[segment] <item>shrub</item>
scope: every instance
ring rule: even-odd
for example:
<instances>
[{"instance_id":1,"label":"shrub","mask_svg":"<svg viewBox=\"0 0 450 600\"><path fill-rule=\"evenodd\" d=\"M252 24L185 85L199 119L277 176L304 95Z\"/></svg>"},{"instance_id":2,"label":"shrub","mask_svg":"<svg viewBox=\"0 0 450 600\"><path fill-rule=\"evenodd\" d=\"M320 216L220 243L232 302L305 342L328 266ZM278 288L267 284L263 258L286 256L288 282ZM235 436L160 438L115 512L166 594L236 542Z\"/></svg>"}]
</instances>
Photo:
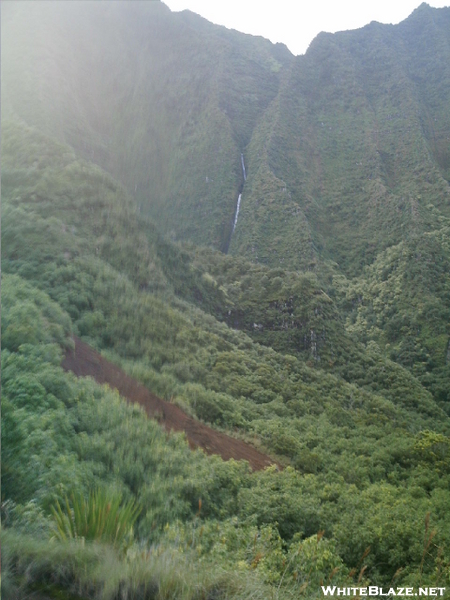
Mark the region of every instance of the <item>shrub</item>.
<instances>
[{"instance_id":1,"label":"shrub","mask_svg":"<svg viewBox=\"0 0 450 600\"><path fill-rule=\"evenodd\" d=\"M119 494L99 488L89 494L87 499L80 492L71 494L72 505L71 507L67 495L62 509L58 501L52 507L52 511L55 521L55 537L63 542L71 539L78 539L102 541L108 542L117 547L121 545L127 537L131 537L134 524L141 510L133 499L122 505L122 498Z\"/></svg>"}]
</instances>

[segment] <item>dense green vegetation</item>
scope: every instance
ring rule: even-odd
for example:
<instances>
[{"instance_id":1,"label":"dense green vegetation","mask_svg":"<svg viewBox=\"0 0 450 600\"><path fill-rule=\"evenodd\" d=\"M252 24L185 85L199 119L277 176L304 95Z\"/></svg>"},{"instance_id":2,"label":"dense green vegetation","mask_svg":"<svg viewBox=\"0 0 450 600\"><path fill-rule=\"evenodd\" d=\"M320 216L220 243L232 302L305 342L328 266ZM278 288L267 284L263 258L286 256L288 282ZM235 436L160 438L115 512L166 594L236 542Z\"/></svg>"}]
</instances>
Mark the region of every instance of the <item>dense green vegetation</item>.
<instances>
[{"instance_id":1,"label":"dense green vegetation","mask_svg":"<svg viewBox=\"0 0 450 600\"><path fill-rule=\"evenodd\" d=\"M18 599L34 592L57 598L321 598L320 585L450 585L450 280L448 134L450 12L423 5L398 27L373 24L356 32L319 36L304 57L292 57L284 47L217 27L189 13L174 15L162 4L145 2L6 4L3 21L2 106L2 496L4 597ZM188 414L268 452L283 466L252 473L249 465L190 450L183 435L167 433L109 388L64 372L59 364L75 333L162 398L180 405ZM236 230L231 234L237 195L243 188L242 205ZM248 177L244 185L240 153L245 155Z\"/></svg>"},{"instance_id":2,"label":"dense green vegetation","mask_svg":"<svg viewBox=\"0 0 450 600\"><path fill-rule=\"evenodd\" d=\"M21 120L72 146L78 154L106 169L128 189L143 213L152 216L161 231L175 238L212 246L275 268L314 270L323 260L333 260L347 275L355 276L383 250L405 238L440 228L439 216L449 217L449 164L450 98L449 9L435 9L423 4L401 25L393 27L372 23L357 31L318 35L305 56L293 57L285 47L215 26L188 11L173 14L160 2L107 3L35 3L25 6L15 2L5 5L3 23L2 116ZM230 236L239 190L244 189L238 225L234 235ZM244 183L240 160L243 152L249 177Z\"/></svg>"},{"instance_id":3,"label":"dense green vegetation","mask_svg":"<svg viewBox=\"0 0 450 600\"><path fill-rule=\"evenodd\" d=\"M136 542L151 548L156 542L177 561L185 545L209 586L225 586L209 574L219 568L255 572L254 586L279 586L283 593L302 588L309 598L335 568L335 580L348 581L359 575L365 550L372 547L363 560L368 579L390 581L397 568L404 568L404 581L432 580L439 561L447 560L448 544L446 523L450 469L448 462L448 421L430 393L406 369L387 360L377 344L352 343L336 303L321 290L316 276L268 269L190 246L183 249L163 239L151 224L138 218L125 191L99 168L79 160L69 149L31 130L11 124L4 127L3 188L3 425L4 429L3 484L5 523L15 529L52 536L52 509L69 501L72 493L88 494L100 484L126 500L136 499L142 509L135 527ZM255 441L290 467L251 474L247 466L191 452L180 436L167 436L138 409L127 407L114 392L64 373L58 365L72 331L84 337L157 393L176 402L201 419ZM27 560L42 565L38 547L15 532L6 573L19 586ZM157 559L128 585L137 586L149 580L164 590ZM436 532L422 565L424 520L429 512ZM76 567L69 579L55 575L56 585L83 591L83 579ZM283 337L287 317L299 328L307 326L308 344L302 343L304 333ZM45 581L46 562L25 585ZM310 328L327 334L311 346ZM95 550L102 565L111 549ZM292 297L291 313L277 304ZM213 313L243 330L239 331L213 318ZM75 549L61 553L72 563ZM262 320L263 328L254 328L254 320ZM440 569L439 582L447 571Z\"/></svg>"},{"instance_id":4,"label":"dense green vegetation","mask_svg":"<svg viewBox=\"0 0 450 600\"><path fill-rule=\"evenodd\" d=\"M449 217L450 192L448 167L450 122L449 9L435 10L424 4L397 28L373 23L357 31L318 35L305 56L295 58L281 83L279 94L256 128L247 152L249 177L243 193L241 219L229 251L275 267L315 269L318 259L331 259L348 275L360 274L364 266L372 262L380 251L402 240L441 228L440 218Z\"/></svg>"},{"instance_id":5,"label":"dense green vegetation","mask_svg":"<svg viewBox=\"0 0 450 600\"><path fill-rule=\"evenodd\" d=\"M229 32L189 13L173 14L161 2L135 2L91 3L46 3L5 6L2 28L2 46L6 60L2 72L2 118L14 116L71 145L81 156L102 166L125 184L145 213L156 219L161 229L183 239L190 239L222 249L228 246L239 188L243 184L240 156L250 139L255 124L277 92L281 73L292 57L286 47L236 32Z\"/></svg>"},{"instance_id":6,"label":"dense green vegetation","mask_svg":"<svg viewBox=\"0 0 450 600\"><path fill-rule=\"evenodd\" d=\"M348 330L355 331L362 340L374 339L385 351L386 355L410 370L425 387L431 390L435 398L448 411L450 373L449 369L450 277L449 227L447 218L442 229L415 237L390 248L379 256L373 265L367 269L364 276L355 282L345 301L352 302L354 309L350 312Z\"/></svg>"}]
</instances>

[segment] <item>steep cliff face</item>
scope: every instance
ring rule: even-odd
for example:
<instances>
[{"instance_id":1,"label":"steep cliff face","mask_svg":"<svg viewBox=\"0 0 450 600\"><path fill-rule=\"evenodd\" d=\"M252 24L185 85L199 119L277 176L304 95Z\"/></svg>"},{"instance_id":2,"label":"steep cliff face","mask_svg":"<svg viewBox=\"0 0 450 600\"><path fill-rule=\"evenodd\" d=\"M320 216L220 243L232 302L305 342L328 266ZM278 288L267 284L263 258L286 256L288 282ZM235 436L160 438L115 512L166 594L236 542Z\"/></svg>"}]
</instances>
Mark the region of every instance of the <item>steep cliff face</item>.
<instances>
[{"instance_id":1,"label":"steep cliff face","mask_svg":"<svg viewBox=\"0 0 450 600\"><path fill-rule=\"evenodd\" d=\"M3 118L18 118L71 145L81 155L107 169L129 189L141 213L151 216L162 230L175 238L210 246L273 267L314 270L328 260L348 275L357 275L385 249L412 236L440 229L443 218L450 216L450 9L433 9L424 3L401 25L390 26L373 23L357 31L319 35L304 56L293 57L285 47L216 26L189 12L172 14L164 4L152 2L66 3L43 2L5 5L3 25ZM238 196L241 194L239 222L233 232ZM244 182L241 154L245 160L248 178Z\"/></svg>"},{"instance_id":2,"label":"steep cliff face","mask_svg":"<svg viewBox=\"0 0 450 600\"><path fill-rule=\"evenodd\" d=\"M415 234L440 228L440 216L450 216L449 160L450 144L450 80L449 9L436 10L423 5L398 27L372 23L358 31L319 35L305 55L295 59L282 83L279 94L255 132L249 148L249 180L242 197L241 222L230 250L274 266L307 267L317 256L332 259L348 274L355 275L385 248Z\"/></svg>"},{"instance_id":3,"label":"steep cliff face","mask_svg":"<svg viewBox=\"0 0 450 600\"><path fill-rule=\"evenodd\" d=\"M191 13L172 14L166 6L158 2L66 3L39 2L5 7L3 25L3 118L18 118L71 145L83 156L107 169L122 181L134 195L141 210L155 218L163 229L182 239L190 239L222 249L229 243L237 197L242 181L240 156L250 139L256 123L278 91L281 74L293 57L285 47L213 25Z\"/></svg>"}]
</instances>

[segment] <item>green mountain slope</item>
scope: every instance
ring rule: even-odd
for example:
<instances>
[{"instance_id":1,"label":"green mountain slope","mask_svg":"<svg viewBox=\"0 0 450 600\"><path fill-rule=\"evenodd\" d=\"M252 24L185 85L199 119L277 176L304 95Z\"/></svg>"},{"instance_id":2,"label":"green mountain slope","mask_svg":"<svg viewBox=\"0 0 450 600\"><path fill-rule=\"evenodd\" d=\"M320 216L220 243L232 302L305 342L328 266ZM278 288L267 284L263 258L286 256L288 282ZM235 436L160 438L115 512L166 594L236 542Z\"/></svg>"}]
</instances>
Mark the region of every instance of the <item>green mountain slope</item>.
<instances>
[{"instance_id":1,"label":"green mountain slope","mask_svg":"<svg viewBox=\"0 0 450 600\"><path fill-rule=\"evenodd\" d=\"M353 372L345 378L305 364L301 355L283 354L253 341L247 334L230 328L185 299L200 294L210 312L219 310L225 300L256 310L248 284L259 279L270 293L297 288L296 310L307 315L311 302L327 303L326 317L332 324L335 308L310 276L273 271L217 254L165 243L153 227L139 218L124 189L98 167L77 158L70 149L30 129L11 125L4 127L3 186L4 202L2 263L6 286L4 322L4 391L7 395L5 488L13 505L11 524L27 529L32 518L43 535L48 531L49 505L73 484L84 491L95 485L119 486L125 496L137 498L145 509L137 525L140 542L166 544L178 553L200 518L207 545L187 542L197 552L191 563L203 557L213 570L243 560L243 569L256 569L264 584L284 585L282 592L291 593L290 580L283 584L284 559L324 528L333 564L313 569L326 577L338 563L343 580L351 581L350 568L359 562L369 543L373 552L364 559L371 578L389 582L397 569L408 564L408 582L421 573L423 517L429 511L439 531L437 542L447 552L445 490L448 483L448 419L430 395L406 370L386 360L374 344L357 348L349 358ZM178 402L197 417L260 444L290 466L283 471L271 470L251 476L245 467L197 455L187 470L188 448L171 438L165 450L163 437L137 411L132 414L107 392L88 383L77 383L57 367L60 354L54 343L64 346L71 328L158 394ZM272 542L263 549L268 562L252 565L257 551L242 555L232 540L216 555L219 532L230 531L242 526L243 543L269 532ZM41 476L34 480L26 466L31 453ZM432 577L438 549L430 554L424 575ZM153 453L166 455L155 471ZM65 477L57 475L63 463L67 467ZM210 281L221 275L222 286ZM202 498L202 510L198 514L198 498Z\"/></svg>"},{"instance_id":2,"label":"green mountain slope","mask_svg":"<svg viewBox=\"0 0 450 600\"><path fill-rule=\"evenodd\" d=\"M432 390L436 398L443 401L448 401L450 375L449 368L449 335L450 313L449 308L450 274L449 230L447 226L438 231L428 233L393 247L380 255L359 280L355 281L347 293L347 301L352 307L349 317L348 331L356 331L360 340L376 340L391 358L412 371L424 385Z\"/></svg>"},{"instance_id":3,"label":"green mountain slope","mask_svg":"<svg viewBox=\"0 0 450 600\"><path fill-rule=\"evenodd\" d=\"M172 237L210 246L276 270L314 272L318 277L317 289L342 300L333 316L312 302L309 316L291 311L293 283L278 292L259 286L257 269L251 274L250 301L244 300L246 316L242 318L243 307L203 280L204 292L191 290L192 273L176 284L178 292L226 322L253 332L252 337L282 350L309 353L316 347L323 362L348 362L348 348L377 337L359 328L346 333L344 323L355 308L344 301L349 288L339 277L363 276L364 266L385 260L379 253L400 243L413 244L426 233L445 240L450 201L448 162L450 122L449 9L433 9L424 4L397 27L373 23L357 31L319 35L305 55L293 58L284 47L217 27L188 12L173 14L162 3L41 3L28 5L8 3L3 18L2 118L19 119L68 144L83 157L107 170L126 187L143 220L150 215L160 230ZM448 368L444 350L448 333L448 297L440 293L434 319L422 351L431 355L426 372ZM434 373L427 384L441 396L446 379ZM386 350L386 355L413 369L419 358L405 362L397 351ZM254 307L261 292L274 312L275 323L263 305ZM395 344L410 344L407 330L397 336ZM197 278L215 269L206 262L196 273ZM242 194L237 226L233 229L238 193ZM244 180L240 156L244 158L248 179ZM138 259L130 269L143 269ZM178 263L178 278L184 263Z\"/></svg>"},{"instance_id":4,"label":"green mountain slope","mask_svg":"<svg viewBox=\"0 0 450 600\"><path fill-rule=\"evenodd\" d=\"M46 284L57 285L65 308L77 322L100 299L95 297L92 267L86 257L93 257L123 273L142 291L157 293L172 302L176 299L195 305L234 328L245 331L253 340L280 351L300 357L310 366L338 373L350 382L362 383L396 401L410 403L409 395L429 401L429 397L416 379L387 359L366 351L362 342L372 339L362 327L346 329L345 311L325 293L315 275L272 270L214 252L202 251L190 246L183 249L163 239L154 227L136 214L132 201L121 187L97 167L78 160L68 147L60 146L33 131L10 124L4 127L2 188L5 201L3 215L3 237L5 268L28 278L44 277ZM434 367L445 367L445 358L439 345L445 343L448 299L444 291L434 302L438 309L428 343L437 343L441 353ZM95 314L95 329L108 346L115 339L109 316L100 309ZM353 286L346 281L339 293L346 298L343 302L351 321L355 297L363 293L359 290L364 281ZM90 273L88 280L79 279L69 265L73 261L84 265ZM161 334L157 353L167 354L169 341ZM136 357L141 354L137 347L126 351ZM429 385L436 384L434 374L428 372ZM67 287L73 276L75 288L71 293ZM85 325L81 324L80 332L92 335ZM401 312L404 303L400 299L397 307ZM368 379L364 373L368 370L372 373ZM160 327L155 320L155 332Z\"/></svg>"},{"instance_id":5,"label":"green mountain slope","mask_svg":"<svg viewBox=\"0 0 450 600\"><path fill-rule=\"evenodd\" d=\"M15 116L74 147L78 153L107 169L127 187L144 213L151 215L165 233L224 250L231 252L274 267L313 268L318 259L331 259L352 276L374 260L378 252L412 235L437 228L436 210L449 217L449 179L450 83L449 9L433 9L424 4L398 27L373 23L357 31L319 35L305 55L293 58L284 47L212 25L189 12L173 14L162 3L42 3L29 5L11 4L5 7L3 25L3 117ZM235 235L231 236L238 194L243 187L242 206ZM244 182L240 159L243 152L249 179Z\"/></svg>"},{"instance_id":6,"label":"green mountain slope","mask_svg":"<svg viewBox=\"0 0 450 600\"><path fill-rule=\"evenodd\" d=\"M172 15L167 7L159 2L65 3L40 2L26 5L8 5L4 10L2 45L4 62L2 71L3 87L2 106L4 118L15 116L74 147L79 154L105 168L129 188L144 211L155 218L164 231L222 249L228 246L238 193L243 181L240 156L250 139L255 124L278 90L280 75L291 56L285 47L272 45L268 41L225 30L189 13Z\"/></svg>"},{"instance_id":7,"label":"green mountain slope","mask_svg":"<svg viewBox=\"0 0 450 600\"><path fill-rule=\"evenodd\" d=\"M244 189L240 222L229 251L274 266L313 268L317 256L332 259L350 276L359 273L364 264L370 264L381 250L411 236L441 228L439 214L449 217L450 193L448 165L450 125L450 80L449 9L436 10L422 4L404 23L394 27L373 23L358 31L319 35L306 54L295 59L282 83L279 95L256 130L248 154L249 181Z\"/></svg>"},{"instance_id":8,"label":"green mountain slope","mask_svg":"<svg viewBox=\"0 0 450 600\"><path fill-rule=\"evenodd\" d=\"M321 581L345 585L450 586L449 488L450 290L450 66L450 10L422 5L397 27L372 23L358 31L318 35L305 56L293 57L285 47L213 25L189 12L174 14L160 2L38 2L2 5L2 274L4 290L2 322L3 460L2 520L6 528L4 564L5 597L17 598L41 591L49 596L197 598L321 598ZM252 473L247 465L192 452L183 438L167 434L111 391L63 372L59 364L74 332L154 392L217 429L250 442L275 457L285 468ZM138 503L142 511L123 548L88 542L57 542L52 510L58 500L69 518L78 510L66 497L74 488L86 497L96 490ZM241 193L241 204L235 230L236 202Z\"/></svg>"}]
</instances>

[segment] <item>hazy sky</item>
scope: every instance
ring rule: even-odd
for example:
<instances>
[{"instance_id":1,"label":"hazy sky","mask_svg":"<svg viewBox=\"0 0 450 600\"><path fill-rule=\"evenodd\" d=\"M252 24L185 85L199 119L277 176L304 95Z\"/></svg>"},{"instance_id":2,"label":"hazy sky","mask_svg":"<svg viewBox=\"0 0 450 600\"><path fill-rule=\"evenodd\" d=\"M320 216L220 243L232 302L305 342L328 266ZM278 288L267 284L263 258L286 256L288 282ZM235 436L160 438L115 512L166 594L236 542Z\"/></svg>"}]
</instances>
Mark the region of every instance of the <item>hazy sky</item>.
<instances>
[{"instance_id":1,"label":"hazy sky","mask_svg":"<svg viewBox=\"0 0 450 600\"><path fill-rule=\"evenodd\" d=\"M212 22L247 33L264 36L274 42L284 42L294 54L303 54L314 37L321 31L333 32L359 28L373 21L395 24L405 19L421 4L421 0L263 0L163 0L174 11L188 9L201 15ZM450 0L431 0L427 3L434 7L443 7L450 5Z\"/></svg>"}]
</instances>

